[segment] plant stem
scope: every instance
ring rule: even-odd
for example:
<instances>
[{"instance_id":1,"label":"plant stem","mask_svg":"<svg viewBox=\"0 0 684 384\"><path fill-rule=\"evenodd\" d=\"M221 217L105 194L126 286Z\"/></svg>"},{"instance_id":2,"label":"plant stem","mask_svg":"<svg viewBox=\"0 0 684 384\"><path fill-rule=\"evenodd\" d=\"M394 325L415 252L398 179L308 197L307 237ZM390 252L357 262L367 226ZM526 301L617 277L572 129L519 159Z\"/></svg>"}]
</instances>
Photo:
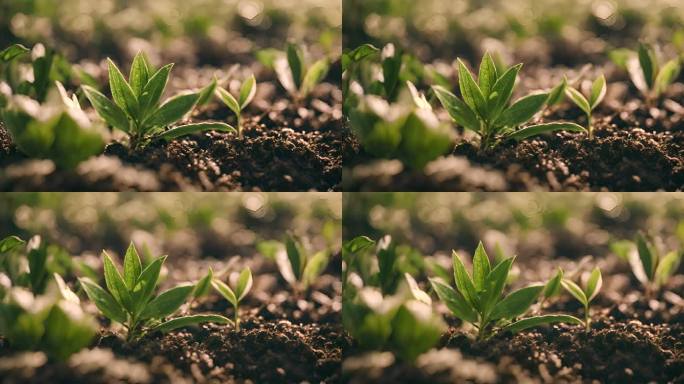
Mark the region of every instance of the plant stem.
<instances>
[{"instance_id":1,"label":"plant stem","mask_svg":"<svg viewBox=\"0 0 684 384\"><path fill-rule=\"evenodd\" d=\"M592 115L590 114L588 114L588 133L589 139L593 139L594 137L594 131Z\"/></svg>"},{"instance_id":2,"label":"plant stem","mask_svg":"<svg viewBox=\"0 0 684 384\"><path fill-rule=\"evenodd\" d=\"M239 315L239 307L236 305L234 308L234 314L235 330L238 331L240 330Z\"/></svg>"},{"instance_id":3,"label":"plant stem","mask_svg":"<svg viewBox=\"0 0 684 384\"><path fill-rule=\"evenodd\" d=\"M243 137L243 131L241 114L237 114L237 124L238 136L241 140Z\"/></svg>"},{"instance_id":4,"label":"plant stem","mask_svg":"<svg viewBox=\"0 0 684 384\"><path fill-rule=\"evenodd\" d=\"M591 327L591 318L590 316L589 305L585 306L585 329L588 333L590 331Z\"/></svg>"}]
</instances>

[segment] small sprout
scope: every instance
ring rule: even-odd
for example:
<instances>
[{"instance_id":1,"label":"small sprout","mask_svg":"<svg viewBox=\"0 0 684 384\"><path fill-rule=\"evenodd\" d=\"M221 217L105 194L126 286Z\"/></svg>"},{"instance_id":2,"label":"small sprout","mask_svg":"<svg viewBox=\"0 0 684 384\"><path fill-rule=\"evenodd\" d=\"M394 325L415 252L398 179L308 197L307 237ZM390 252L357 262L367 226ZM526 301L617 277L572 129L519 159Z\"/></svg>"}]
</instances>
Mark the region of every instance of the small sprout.
<instances>
[{"instance_id":1,"label":"small sprout","mask_svg":"<svg viewBox=\"0 0 684 384\"><path fill-rule=\"evenodd\" d=\"M454 276L456 284L456 290L439 279L430 279L433 289L454 315L463 321L473 324L478 330L478 339L485 339L494 332L501 331L517 332L525 329L543 324L562 322L574 324L581 324L581 320L569 315L546 315L527 317L520 319L528 310L545 288L545 285L532 285L515 291L504 297L503 293L515 256L505 259L492 268L481 241L474 253L472 277L467 271L463 262L457 253L453 251Z\"/></svg>"},{"instance_id":2,"label":"small sprout","mask_svg":"<svg viewBox=\"0 0 684 384\"><path fill-rule=\"evenodd\" d=\"M327 58L322 59L315 61L312 65L307 65L302 49L297 44L288 44L285 55L285 57L280 57L274 61L274 68L281 84L298 102L307 98L310 93L325 77L329 70L330 64Z\"/></svg>"},{"instance_id":3,"label":"small sprout","mask_svg":"<svg viewBox=\"0 0 684 384\"><path fill-rule=\"evenodd\" d=\"M167 332L180 327L207 322L226 324L231 322L228 318L218 315L192 315L179 317L169 320L165 319L178 310L195 289L195 284L183 284L165 291L155 297L155 289L159 279L159 275L166 256L158 257L143 269L140 258L135 246L131 243L124 257L123 276L107 253L103 251L104 275L107 291L88 278L79 278L81 285L89 298L106 317L123 325L127 330L127 341L136 340L151 331Z\"/></svg>"},{"instance_id":4,"label":"small sprout","mask_svg":"<svg viewBox=\"0 0 684 384\"><path fill-rule=\"evenodd\" d=\"M211 285L230 302L234 309L234 322L236 331L240 329L239 310L239 304L251 289L253 282L252 274L250 269L246 266L241 272L237 278L233 288L227 284L215 278L211 279Z\"/></svg>"},{"instance_id":5,"label":"small sprout","mask_svg":"<svg viewBox=\"0 0 684 384\"><path fill-rule=\"evenodd\" d=\"M46 294L38 295L22 287L11 287L0 298L0 333L9 343L13 348L21 350L39 350L44 352L52 359L65 361L74 353L89 345L97 330L97 325L94 319L83 311L75 293L70 290L60 275L54 273Z\"/></svg>"},{"instance_id":6,"label":"small sprout","mask_svg":"<svg viewBox=\"0 0 684 384\"><path fill-rule=\"evenodd\" d=\"M216 94L229 108L237 117L237 128L239 136L242 137L243 133L242 112L251 102L256 94L257 88L255 76L253 74L241 85L239 95L237 99L228 91L226 89L219 87L216 90Z\"/></svg>"},{"instance_id":7,"label":"small sprout","mask_svg":"<svg viewBox=\"0 0 684 384\"><path fill-rule=\"evenodd\" d=\"M44 293L47 286L52 275L60 269L54 267L58 264L55 253L50 250L48 244L39 237L41 236L35 235L27 242L16 236L8 236L0 241L0 271L8 277L12 286L27 288L35 295L40 295Z\"/></svg>"},{"instance_id":8,"label":"small sprout","mask_svg":"<svg viewBox=\"0 0 684 384\"><path fill-rule=\"evenodd\" d=\"M276 259L281 274L286 281L297 291L308 289L310 285L314 283L327 266L329 261L329 252L325 250L310 254L294 236L288 235L285 241L285 253L280 252Z\"/></svg>"},{"instance_id":9,"label":"small sprout","mask_svg":"<svg viewBox=\"0 0 684 384\"><path fill-rule=\"evenodd\" d=\"M652 46L645 44L640 44L637 54L637 58L632 57L626 61L626 66L633 83L642 93L647 98L647 102L651 104L658 100L667 89L677 78L681 70L681 63L679 58L672 59L661 66L659 62L655 51Z\"/></svg>"},{"instance_id":10,"label":"small sprout","mask_svg":"<svg viewBox=\"0 0 684 384\"><path fill-rule=\"evenodd\" d=\"M522 140L529 137L549 132L564 130L579 132L584 130L580 125L567 122L556 122L531 125L523 128L518 127L528 122L536 115L549 100L549 93L538 93L525 96L509 104L522 63L509 68L503 74L499 74L491 55L487 53L483 57L479 70L477 83L471 73L462 61L458 59L459 84L462 100L445 88L437 85L432 87L435 94L452 119L459 125L477 134L480 138L480 149L485 151L491 149L499 142L507 139Z\"/></svg>"},{"instance_id":11,"label":"small sprout","mask_svg":"<svg viewBox=\"0 0 684 384\"><path fill-rule=\"evenodd\" d=\"M674 250L662 256L652 244L646 240L643 234L638 234L635 241L638 257L638 261L633 258L630 259L633 273L645 288L648 296L657 291L666 284L670 277L676 272L682 257L682 254L676 250Z\"/></svg>"},{"instance_id":12,"label":"small sprout","mask_svg":"<svg viewBox=\"0 0 684 384\"><path fill-rule=\"evenodd\" d=\"M128 82L111 59L108 59L110 88L114 102L92 87L86 85L82 86L86 96L101 117L111 126L129 135L130 145L133 149L140 149L153 140L158 139L169 141L185 135L212 130L231 132L234 128L224 123L210 122L181 125L170 129L166 128L182 119L198 102L205 92L187 93L180 94L170 98L160 105L160 99L166 87L169 75L174 64L165 65L154 73L143 53L138 53L133 61Z\"/></svg>"},{"instance_id":13,"label":"small sprout","mask_svg":"<svg viewBox=\"0 0 684 384\"><path fill-rule=\"evenodd\" d=\"M604 75L601 75L593 82L589 99L586 98L581 92L574 88L569 86L566 89L566 94L587 116L587 130L589 134L589 138L593 138L593 134L594 130L592 118L592 113L604 98L607 90L606 80Z\"/></svg>"},{"instance_id":14,"label":"small sprout","mask_svg":"<svg viewBox=\"0 0 684 384\"><path fill-rule=\"evenodd\" d=\"M571 280L567 279L563 279L561 283L564 289L570 293L574 297L583 305L584 309L585 319L584 324L587 331L589 331L591 326L590 303L598 294L602 285L602 276L599 268L595 266L582 288L577 284Z\"/></svg>"}]
</instances>

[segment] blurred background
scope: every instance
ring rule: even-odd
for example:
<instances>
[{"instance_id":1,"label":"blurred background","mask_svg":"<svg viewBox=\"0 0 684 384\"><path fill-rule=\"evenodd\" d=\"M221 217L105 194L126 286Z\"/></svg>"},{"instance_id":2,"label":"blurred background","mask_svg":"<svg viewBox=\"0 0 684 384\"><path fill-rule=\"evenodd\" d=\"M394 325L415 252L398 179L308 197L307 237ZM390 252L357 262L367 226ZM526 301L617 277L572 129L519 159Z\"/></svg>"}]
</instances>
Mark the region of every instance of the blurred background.
<instances>
[{"instance_id":1,"label":"blurred background","mask_svg":"<svg viewBox=\"0 0 684 384\"><path fill-rule=\"evenodd\" d=\"M245 62L256 50L272 47L281 49L289 38L304 43L321 53L338 52L341 46L340 33L342 17L339 1L334 0L76 0L3 0L0 4L0 47L19 42L30 45L40 42L57 48L73 61L85 58L99 59L109 56L115 59L131 58L138 50L145 50L153 64L158 64L160 55L165 60L193 64L221 64L226 61Z\"/></svg>"},{"instance_id":2,"label":"blurred background","mask_svg":"<svg viewBox=\"0 0 684 384\"><path fill-rule=\"evenodd\" d=\"M429 256L437 255L449 261L452 249L471 255L481 239L491 257L500 252L505 256L516 254L519 262L535 264L540 260L565 259L578 260L587 255L602 258L620 252L621 240L633 240L639 230L653 237L660 248L670 250L684 247L684 196L676 193L357 193L344 195L343 237L346 241L362 234L376 239L387 233L399 244L409 245L412 249L405 253Z\"/></svg>"},{"instance_id":3,"label":"blurred background","mask_svg":"<svg viewBox=\"0 0 684 384\"><path fill-rule=\"evenodd\" d=\"M226 259L236 256L250 257L257 254L256 244L264 240L283 240L288 231L305 239L315 249L330 248L334 251L340 247L341 194L333 193L214 193L0 193L0 238L14 234L26 239L33 235L40 235L49 243L58 245L71 255L89 255L98 259L102 249L113 250L113 254L121 255L131 240L139 247L147 246L153 255L169 254L169 260L188 259Z\"/></svg>"},{"instance_id":4,"label":"blurred background","mask_svg":"<svg viewBox=\"0 0 684 384\"><path fill-rule=\"evenodd\" d=\"M684 8L679 0L578 0L574 1L552 0L343 0L344 16L344 47L350 49L366 42L379 46L392 42L406 49L423 61L437 57L453 60L457 57L476 58L486 50L500 52L504 60L522 59L526 62L541 62L552 65L561 64L571 65L592 58L598 58L609 49L626 46L632 48L640 38L658 42L672 42L680 51L684 51Z\"/></svg>"}]
</instances>

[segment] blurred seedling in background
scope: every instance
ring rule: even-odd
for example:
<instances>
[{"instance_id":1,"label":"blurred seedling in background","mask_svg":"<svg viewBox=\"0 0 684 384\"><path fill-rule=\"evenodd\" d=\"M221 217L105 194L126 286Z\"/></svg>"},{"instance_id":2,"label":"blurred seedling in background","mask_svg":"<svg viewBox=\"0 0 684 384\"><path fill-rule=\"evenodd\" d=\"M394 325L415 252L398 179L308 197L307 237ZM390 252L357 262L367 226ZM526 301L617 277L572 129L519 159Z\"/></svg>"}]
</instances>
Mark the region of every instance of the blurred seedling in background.
<instances>
[{"instance_id":1,"label":"blurred seedling in background","mask_svg":"<svg viewBox=\"0 0 684 384\"><path fill-rule=\"evenodd\" d=\"M283 242L273 240L263 241L257 244L258 251L270 259L275 261L282 277L292 288L295 294L299 294L307 290L318 278L328 265L330 255L327 249L318 251L314 253L305 247L303 243L292 234L288 234Z\"/></svg>"},{"instance_id":2,"label":"blurred seedling in background","mask_svg":"<svg viewBox=\"0 0 684 384\"><path fill-rule=\"evenodd\" d=\"M486 339L494 333L504 331L517 332L538 325L561 322L580 325L582 321L572 316L560 314L534 316L521 318L528 310L545 288L543 284L533 285L516 290L504 297L503 293L507 278L515 257L505 259L492 268L481 242L474 253L472 276L468 273L463 262L457 253L453 251L454 276L456 284L456 289L439 279L430 279L433 288L442 302L447 306L454 316L473 325L478 331L478 339Z\"/></svg>"},{"instance_id":3,"label":"blurred seedling in background","mask_svg":"<svg viewBox=\"0 0 684 384\"><path fill-rule=\"evenodd\" d=\"M645 44L641 44L636 52L626 49L620 49L612 51L609 55L615 64L628 72L633 84L646 98L647 104L651 106L655 105L668 88L677 78L681 70L681 58L675 58L668 61L663 64L658 58L657 50L651 45Z\"/></svg>"},{"instance_id":4,"label":"blurred seedling in background","mask_svg":"<svg viewBox=\"0 0 684 384\"><path fill-rule=\"evenodd\" d=\"M584 309L584 322L585 328L588 332L591 327L591 321L590 306L591 302L598 294L602 285L602 276L599 268L595 267L590 274L583 274L581 286L569 279L565 278L562 279L561 284L563 288L579 301L582 305Z\"/></svg>"},{"instance_id":5,"label":"blurred seedling in background","mask_svg":"<svg viewBox=\"0 0 684 384\"><path fill-rule=\"evenodd\" d=\"M681 252L677 250L673 250L663 255L658 250L652 243L647 240L643 234L638 233L634 242L636 249L636 256L633 252L629 257L630 265L635 276L641 283L645 290L647 298L650 298L662 288L677 270L681 261L682 256Z\"/></svg>"},{"instance_id":6,"label":"blurred seedling in background","mask_svg":"<svg viewBox=\"0 0 684 384\"><path fill-rule=\"evenodd\" d=\"M216 122L190 123L167 129L167 127L183 119L199 101L207 97L215 86L213 82L202 91L191 93L182 93L168 99L162 105L159 100L164 93L173 64L168 64L154 72L144 55L141 51L134 58L128 82L112 60L108 59L109 75L109 83L113 101L92 87L85 85L83 89L87 97L100 116L111 126L127 134L129 138L130 147L135 150L139 150L154 140L161 139L168 141L186 135L211 130L234 132L234 128L227 124Z\"/></svg>"},{"instance_id":7,"label":"blurred seedling in background","mask_svg":"<svg viewBox=\"0 0 684 384\"><path fill-rule=\"evenodd\" d=\"M238 98L236 98L227 90L221 87L217 87L215 91L216 94L236 116L237 120L237 129L239 137L243 137L243 129L242 112L251 102L256 94L257 89L256 78L252 75L242 83L239 93Z\"/></svg>"},{"instance_id":8,"label":"blurred seedling in background","mask_svg":"<svg viewBox=\"0 0 684 384\"><path fill-rule=\"evenodd\" d=\"M329 58L324 58L311 62L302 47L294 43L289 43L286 48L285 52L269 49L258 52L257 57L260 62L275 71L278 79L283 88L293 97L295 103L299 104L307 98L317 85L321 83L328 73L330 66Z\"/></svg>"},{"instance_id":9,"label":"blurred seedling in background","mask_svg":"<svg viewBox=\"0 0 684 384\"><path fill-rule=\"evenodd\" d=\"M580 125L568 122L557 122L536 124L522 128L518 127L528 122L539 112L549 99L549 93L537 93L528 95L521 98L509 105L522 64L515 65L507 69L503 74L499 74L491 56L487 52L481 61L477 83L471 73L459 58L457 61L459 84L462 99L458 97L442 86L436 85L432 89L444 108L457 124L477 134L480 138L480 150L487 151L491 149L500 142L507 139L522 140L529 137L549 132L563 130L579 132L584 130Z\"/></svg>"},{"instance_id":10,"label":"blurred seedling in background","mask_svg":"<svg viewBox=\"0 0 684 384\"><path fill-rule=\"evenodd\" d=\"M103 251L104 276L107 291L87 277L79 279L82 287L90 299L105 316L111 320L122 324L127 330L127 341L133 341L152 331L167 332L180 327L207 322L212 322L222 324L228 324L232 321L221 315L192 315L179 317L168 320L167 318L177 311L186 300L195 290L195 284L182 284L156 295L155 290L158 282L160 270L167 256L158 257L143 269L136 247L131 243L126 252L124 259L123 276L109 255Z\"/></svg>"},{"instance_id":11,"label":"blurred seedling in background","mask_svg":"<svg viewBox=\"0 0 684 384\"><path fill-rule=\"evenodd\" d=\"M589 98L588 99L578 90L570 86L567 87L565 91L568 98L574 102L587 116L587 125L586 129L589 134L589 138L594 138L594 128L592 115L597 106L601 103L605 96L607 89L605 76L602 73L592 84Z\"/></svg>"},{"instance_id":12,"label":"blurred seedling in background","mask_svg":"<svg viewBox=\"0 0 684 384\"><path fill-rule=\"evenodd\" d=\"M234 309L234 320L233 320L236 330L240 330L239 308L239 304L251 289L253 282L252 274L249 267L245 267L239 274L235 273L230 274L229 279L229 285L216 278L211 278L211 285L223 296L230 302Z\"/></svg>"}]
</instances>

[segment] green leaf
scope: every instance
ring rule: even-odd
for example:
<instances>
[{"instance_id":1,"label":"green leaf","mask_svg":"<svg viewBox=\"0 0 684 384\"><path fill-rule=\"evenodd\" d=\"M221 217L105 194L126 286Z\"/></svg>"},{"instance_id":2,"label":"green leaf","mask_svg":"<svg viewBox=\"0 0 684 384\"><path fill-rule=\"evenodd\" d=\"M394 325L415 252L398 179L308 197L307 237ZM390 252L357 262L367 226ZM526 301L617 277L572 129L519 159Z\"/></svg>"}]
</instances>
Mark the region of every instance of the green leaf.
<instances>
[{"instance_id":1,"label":"green leaf","mask_svg":"<svg viewBox=\"0 0 684 384\"><path fill-rule=\"evenodd\" d=\"M568 85L566 76L562 81L555 87L550 91L549 96L546 102L548 106L553 106L559 104L562 100L565 94L566 89Z\"/></svg>"},{"instance_id":2,"label":"green leaf","mask_svg":"<svg viewBox=\"0 0 684 384\"><path fill-rule=\"evenodd\" d=\"M211 322L211 323L222 324L229 324L232 326L233 322L229 319L220 315L192 315L190 316L178 317L160 324L150 329L153 331L158 331L164 333L180 328L192 325Z\"/></svg>"},{"instance_id":3,"label":"green leaf","mask_svg":"<svg viewBox=\"0 0 684 384\"><path fill-rule=\"evenodd\" d=\"M503 260L496 265L488 275L486 279L486 286L484 291L481 296L482 298L482 312L489 313L497 302L501 296L507 280L510 270L515 259L515 256Z\"/></svg>"},{"instance_id":4,"label":"green leaf","mask_svg":"<svg viewBox=\"0 0 684 384\"><path fill-rule=\"evenodd\" d=\"M191 93L189 94L183 94L175 96L169 99L158 109L147 118L144 123L145 126L153 127L157 126L164 127L181 119L194 107L199 97L199 93Z\"/></svg>"},{"instance_id":5,"label":"green leaf","mask_svg":"<svg viewBox=\"0 0 684 384\"><path fill-rule=\"evenodd\" d=\"M598 293L602 285L602 278L600 270L597 266L592 271L592 272L587 282L586 288L584 292L587 298L587 302L591 302Z\"/></svg>"},{"instance_id":6,"label":"green leaf","mask_svg":"<svg viewBox=\"0 0 684 384\"><path fill-rule=\"evenodd\" d=\"M465 103L478 113L481 118L485 119L489 116L486 101L482 92L477 84L474 80L470 72L462 61L458 58L459 86Z\"/></svg>"},{"instance_id":7,"label":"green leaf","mask_svg":"<svg viewBox=\"0 0 684 384\"><path fill-rule=\"evenodd\" d=\"M565 122L566 123L546 123L528 126L513 132L508 137L515 140L521 140L538 135L562 130L574 132L586 132L586 129L578 124Z\"/></svg>"},{"instance_id":8,"label":"green leaf","mask_svg":"<svg viewBox=\"0 0 684 384\"><path fill-rule=\"evenodd\" d=\"M297 45L291 43L287 45L287 49L286 54L289 67L292 74L293 80L297 89L299 89L301 86L303 78L304 64L303 56L301 50Z\"/></svg>"},{"instance_id":9,"label":"green leaf","mask_svg":"<svg viewBox=\"0 0 684 384\"><path fill-rule=\"evenodd\" d=\"M251 102L256 94L257 89L256 84L256 80L254 75L251 75L242 85L240 90L239 101L240 110L244 110L247 105Z\"/></svg>"},{"instance_id":10,"label":"green leaf","mask_svg":"<svg viewBox=\"0 0 684 384\"><path fill-rule=\"evenodd\" d=\"M213 122L204 122L202 123L195 123L178 126L165 131L157 136L159 138L168 141L184 136L197 133L213 130L223 132L237 132L233 127L225 123Z\"/></svg>"},{"instance_id":11,"label":"green leaf","mask_svg":"<svg viewBox=\"0 0 684 384\"><path fill-rule=\"evenodd\" d=\"M308 260L302 274L302 281L305 286L309 286L314 283L316 279L323 271L328 264L329 258L328 251L324 250L318 252Z\"/></svg>"},{"instance_id":12,"label":"green leaf","mask_svg":"<svg viewBox=\"0 0 684 384\"><path fill-rule=\"evenodd\" d=\"M84 85L83 89L86 96L97 112L105 121L109 125L126 133L130 133L130 124L128 118L123 110L111 101L104 95L90 86Z\"/></svg>"},{"instance_id":13,"label":"green leaf","mask_svg":"<svg viewBox=\"0 0 684 384\"><path fill-rule=\"evenodd\" d=\"M126 252L124 259L124 278L127 288L132 291L136 284L137 280L142 272L142 266L139 255L132 241Z\"/></svg>"},{"instance_id":14,"label":"green leaf","mask_svg":"<svg viewBox=\"0 0 684 384\"><path fill-rule=\"evenodd\" d=\"M253 281L251 270L247 267L243 269L239 277L235 293L238 302L242 300L246 295L252 287Z\"/></svg>"},{"instance_id":15,"label":"green leaf","mask_svg":"<svg viewBox=\"0 0 684 384\"><path fill-rule=\"evenodd\" d=\"M327 74L329 70L330 65L327 59L322 59L315 62L307 71L305 75L300 88L300 92L301 96L305 97L324 79Z\"/></svg>"},{"instance_id":16,"label":"green leaf","mask_svg":"<svg viewBox=\"0 0 684 384\"><path fill-rule=\"evenodd\" d=\"M171 69L173 68L173 64L168 64L159 69L150 79L147 84L146 84L140 97L140 115L143 119L151 109L155 109L166 87Z\"/></svg>"},{"instance_id":17,"label":"green leaf","mask_svg":"<svg viewBox=\"0 0 684 384\"><path fill-rule=\"evenodd\" d=\"M566 91L566 95L583 111L588 115L590 115L592 110L588 100L577 90L571 87L567 87Z\"/></svg>"},{"instance_id":18,"label":"green leaf","mask_svg":"<svg viewBox=\"0 0 684 384\"><path fill-rule=\"evenodd\" d=\"M16 236L8 236L1 240L0 241L0 253L5 253L13 250L19 247L24 245L26 242L23 240Z\"/></svg>"},{"instance_id":19,"label":"green leaf","mask_svg":"<svg viewBox=\"0 0 684 384\"><path fill-rule=\"evenodd\" d=\"M655 282L657 286L662 286L666 284L670 276L675 273L678 267L681 260L682 255L676 251L672 251L662 258L659 262L655 272Z\"/></svg>"},{"instance_id":20,"label":"green leaf","mask_svg":"<svg viewBox=\"0 0 684 384\"><path fill-rule=\"evenodd\" d=\"M212 286L223 296L235 307L239 306L238 305L238 300L234 292L228 285L221 281L214 278L211 282Z\"/></svg>"},{"instance_id":21,"label":"green leaf","mask_svg":"<svg viewBox=\"0 0 684 384\"><path fill-rule=\"evenodd\" d=\"M452 93L440 86L433 86L432 88L439 101L449 114L452 119L458 124L463 127L478 133L480 133L480 123L475 113L469 106Z\"/></svg>"},{"instance_id":22,"label":"green leaf","mask_svg":"<svg viewBox=\"0 0 684 384\"><path fill-rule=\"evenodd\" d=\"M404 276L410 291L414 299L431 306L432 302L430 297L427 293L420 289L420 288L415 280L409 273L405 273Z\"/></svg>"},{"instance_id":23,"label":"green leaf","mask_svg":"<svg viewBox=\"0 0 684 384\"><path fill-rule=\"evenodd\" d=\"M541 325L553 323L584 324L581 320L573 316L567 315L544 315L540 316L536 316L523 319L513 323L503 328L504 331L509 331L513 333L516 333L525 329Z\"/></svg>"},{"instance_id":24,"label":"green leaf","mask_svg":"<svg viewBox=\"0 0 684 384\"><path fill-rule=\"evenodd\" d=\"M80 278L79 281L90 300L94 302L98 309L108 318L119 323L124 324L126 321L126 315L122 307L118 304L114 298L101 287L87 278Z\"/></svg>"},{"instance_id":25,"label":"green leaf","mask_svg":"<svg viewBox=\"0 0 684 384\"><path fill-rule=\"evenodd\" d=\"M440 299L447 306L454 316L460 319L474 324L477 320L477 314L466 300L454 289L438 280L430 278L430 282L434 290Z\"/></svg>"},{"instance_id":26,"label":"green leaf","mask_svg":"<svg viewBox=\"0 0 684 384\"><path fill-rule=\"evenodd\" d=\"M131 87L135 95L139 98L143 92L144 88L147 84L149 80L150 73L149 72L149 65L144 54L140 51L135 57L132 64L129 77Z\"/></svg>"},{"instance_id":27,"label":"green leaf","mask_svg":"<svg viewBox=\"0 0 684 384\"><path fill-rule=\"evenodd\" d=\"M383 81L382 85L385 92L385 97L390 100L394 99L399 82L402 64L403 62L402 55L393 45L389 45L384 48L383 57L385 54L389 55L382 60L383 77Z\"/></svg>"},{"instance_id":28,"label":"green leaf","mask_svg":"<svg viewBox=\"0 0 684 384\"><path fill-rule=\"evenodd\" d=\"M527 95L519 99L503 112L493 125L500 126L515 127L530 120L534 115L542 109L548 98L548 94L544 93Z\"/></svg>"},{"instance_id":29,"label":"green leaf","mask_svg":"<svg viewBox=\"0 0 684 384\"><path fill-rule=\"evenodd\" d=\"M194 289L194 285L190 284L186 284L172 288L163 292L147 304L140 315L140 319L156 319L163 318L172 314L183 304Z\"/></svg>"},{"instance_id":30,"label":"green leaf","mask_svg":"<svg viewBox=\"0 0 684 384\"><path fill-rule=\"evenodd\" d=\"M559 294L561 287L561 283L563 276L563 269L558 268L556 275L547 282L545 286L542 294L546 299L550 298Z\"/></svg>"},{"instance_id":31,"label":"green leaf","mask_svg":"<svg viewBox=\"0 0 684 384\"><path fill-rule=\"evenodd\" d=\"M477 291L483 291L485 288L485 283L487 275L490 273L491 269L490 263L486 252L481 241L480 241L475 251L473 259L473 277L474 285Z\"/></svg>"},{"instance_id":32,"label":"green leaf","mask_svg":"<svg viewBox=\"0 0 684 384\"><path fill-rule=\"evenodd\" d=\"M418 108L431 110L432 108L430 104L425 97L425 95L419 91L417 89L414 84L410 81L406 81L407 88L408 88L414 103Z\"/></svg>"},{"instance_id":33,"label":"green leaf","mask_svg":"<svg viewBox=\"0 0 684 384\"><path fill-rule=\"evenodd\" d=\"M304 265L305 267L305 256L300 250L298 245L292 235L288 235L285 242L287 255L290 262L291 267L296 279L300 281L302 276Z\"/></svg>"},{"instance_id":34,"label":"green leaf","mask_svg":"<svg viewBox=\"0 0 684 384\"><path fill-rule=\"evenodd\" d=\"M493 88L488 100L490 115L490 117L493 121L497 119L508 103L512 95L518 74L522 67L521 63L510 68L498 79Z\"/></svg>"},{"instance_id":35,"label":"green leaf","mask_svg":"<svg viewBox=\"0 0 684 384\"><path fill-rule=\"evenodd\" d=\"M677 78L680 72L681 68L680 59L674 59L667 62L662 68L659 72L655 80L655 89L657 96L665 92L670 84L672 84Z\"/></svg>"},{"instance_id":36,"label":"green leaf","mask_svg":"<svg viewBox=\"0 0 684 384\"><path fill-rule=\"evenodd\" d=\"M454 268L454 275L457 289L471 305L474 308L479 309L480 307L476 289L471 278L458 254L454 251L452 251L452 260Z\"/></svg>"},{"instance_id":37,"label":"green leaf","mask_svg":"<svg viewBox=\"0 0 684 384\"><path fill-rule=\"evenodd\" d=\"M375 241L366 236L358 236L344 244L343 249L345 252L352 253L357 253L375 245Z\"/></svg>"},{"instance_id":38,"label":"green leaf","mask_svg":"<svg viewBox=\"0 0 684 384\"><path fill-rule=\"evenodd\" d=\"M347 55L351 61L356 62L360 61L365 58L379 51L379 49L374 46L370 44L364 44L349 52ZM349 67L347 66L342 70L345 70Z\"/></svg>"},{"instance_id":39,"label":"green leaf","mask_svg":"<svg viewBox=\"0 0 684 384\"><path fill-rule=\"evenodd\" d=\"M591 96L589 102L591 110L595 109L598 104L603 100L606 94L607 90L606 80L603 74L595 80L592 85Z\"/></svg>"},{"instance_id":40,"label":"green leaf","mask_svg":"<svg viewBox=\"0 0 684 384\"><path fill-rule=\"evenodd\" d=\"M215 75L210 83L210 84L205 87L200 91L200 95L197 102L197 105L200 106L206 105L210 100L210 99L214 94L216 90L218 81Z\"/></svg>"},{"instance_id":41,"label":"green leaf","mask_svg":"<svg viewBox=\"0 0 684 384\"><path fill-rule=\"evenodd\" d=\"M649 281L653 281L657 260L650 246L647 242L642 234L638 233L636 237L636 241L638 253L645 273Z\"/></svg>"},{"instance_id":42,"label":"green leaf","mask_svg":"<svg viewBox=\"0 0 684 384\"><path fill-rule=\"evenodd\" d=\"M653 49L645 44L640 44L638 51L638 57L641 68L644 75L645 80L649 89L653 89L656 75L657 69L656 70L657 63Z\"/></svg>"},{"instance_id":43,"label":"green leaf","mask_svg":"<svg viewBox=\"0 0 684 384\"><path fill-rule=\"evenodd\" d=\"M483 57L479 68L479 72L478 77L479 85L485 98L488 98L498 78L496 66L488 51Z\"/></svg>"},{"instance_id":44,"label":"green leaf","mask_svg":"<svg viewBox=\"0 0 684 384\"><path fill-rule=\"evenodd\" d=\"M19 56L30 52L30 49L20 44L14 44L0 51L0 60L5 61L3 62L8 62Z\"/></svg>"},{"instance_id":45,"label":"green leaf","mask_svg":"<svg viewBox=\"0 0 684 384\"><path fill-rule=\"evenodd\" d=\"M211 267L210 267L207 274L201 279L196 283L193 294L193 298L199 298L206 295L209 291L213 277L213 271Z\"/></svg>"},{"instance_id":46,"label":"green leaf","mask_svg":"<svg viewBox=\"0 0 684 384\"><path fill-rule=\"evenodd\" d=\"M133 296L136 303L135 313L140 313L151 298L154 293L155 288L157 284L161 268L167 256L161 256L150 263L142 272L133 291Z\"/></svg>"},{"instance_id":47,"label":"green leaf","mask_svg":"<svg viewBox=\"0 0 684 384\"><path fill-rule=\"evenodd\" d=\"M566 291L567 291L579 301L586 307L588 306L588 301L586 296L584 292L577 284L572 281L567 279L562 279L561 284Z\"/></svg>"},{"instance_id":48,"label":"green leaf","mask_svg":"<svg viewBox=\"0 0 684 384\"><path fill-rule=\"evenodd\" d=\"M235 98L235 97L222 87L218 87L216 90L216 94L228 107L235 115L239 117L241 113L241 108L239 102Z\"/></svg>"},{"instance_id":49,"label":"green leaf","mask_svg":"<svg viewBox=\"0 0 684 384\"><path fill-rule=\"evenodd\" d=\"M47 276L47 259L48 257L47 248L43 243L38 247L30 250L27 256L29 267L29 275L32 291L35 293L39 293L44 290Z\"/></svg>"},{"instance_id":50,"label":"green leaf","mask_svg":"<svg viewBox=\"0 0 684 384\"><path fill-rule=\"evenodd\" d=\"M134 310L133 305L133 299L119 271L105 250L103 253L103 259L105 279L106 285L109 291L113 296L123 307L132 312Z\"/></svg>"},{"instance_id":51,"label":"green leaf","mask_svg":"<svg viewBox=\"0 0 684 384\"><path fill-rule=\"evenodd\" d=\"M108 63L109 81L114 102L121 108L128 113L129 116L134 119L139 119L139 111L138 100L130 86L119 69L111 59L107 59Z\"/></svg>"},{"instance_id":52,"label":"green leaf","mask_svg":"<svg viewBox=\"0 0 684 384\"><path fill-rule=\"evenodd\" d=\"M525 313L537 298L543 289L545 285L533 285L515 291L506 296L506 297L495 305L490 315L491 320L502 319L513 319Z\"/></svg>"}]
</instances>

